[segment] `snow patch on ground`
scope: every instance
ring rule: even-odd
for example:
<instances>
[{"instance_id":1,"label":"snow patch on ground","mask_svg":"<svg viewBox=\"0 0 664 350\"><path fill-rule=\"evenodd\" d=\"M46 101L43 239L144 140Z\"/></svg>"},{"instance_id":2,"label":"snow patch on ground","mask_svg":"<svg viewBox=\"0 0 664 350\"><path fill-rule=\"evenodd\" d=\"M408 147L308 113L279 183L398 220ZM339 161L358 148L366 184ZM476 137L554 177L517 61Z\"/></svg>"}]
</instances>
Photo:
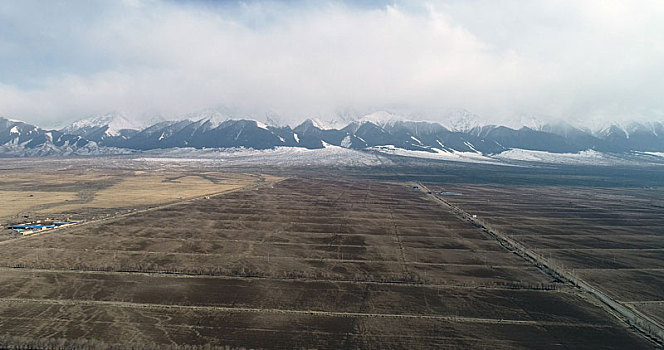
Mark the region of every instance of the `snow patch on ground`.
<instances>
[{"instance_id":1,"label":"snow patch on ground","mask_svg":"<svg viewBox=\"0 0 664 350\"><path fill-rule=\"evenodd\" d=\"M588 150L577 153L556 153L519 149L512 149L496 155L483 155L478 152L472 152L448 151L431 147L432 152L402 149L392 145L370 147L369 150L380 152L385 154L425 159L431 159L449 161L489 164L511 166L522 166L526 163L542 163L576 165L597 165L601 166L620 165L664 165L664 153L658 152L647 152L635 153L630 155L603 153L592 150Z\"/></svg>"},{"instance_id":2,"label":"snow patch on ground","mask_svg":"<svg viewBox=\"0 0 664 350\"><path fill-rule=\"evenodd\" d=\"M641 153L647 154L653 156L664 158L664 152L643 152Z\"/></svg>"},{"instance_id":3,"label":"snow patch on ground","mask_svg":"<svg viewBox=\"0 0 664 350\"><path fill-rule=\"evenodd\" d=\"M0 156L5 157L52 157L75 156L96 156L119 155L124 155L137 153L138 151L119 148L98 146L95 142L88 142L85 146L79 147L66 143L60 146L55 146L52 142L48 141L37 147L31 148L25 147L27 142L22 144L12 143L8 143L0 146Z\"/></svg>"},{"instance_id":4,"label":"snow patch on ground","mask_svg":"<svg viewBox=\"0 0 664 350\"><path fill-rule=\"evenodd\" d=\"M539 151L519 149L512 149L493 156L493 158L508 161L517 161L534 162L579 165L603 165L640 164L648 163L646 159L637 155L632 156L619 154L614 154L598 152L594 150L588 150L575 153L552 153L543 151Z\"/></svg>"},{"instance_id":5,"label":"snow patch on ground","mask_svg":"<svg viewBox=\"0 0 664 350\"><path fill-rule=\"evenodd\" d=\"M276 147L275 149L259 150L241 148L221 149L209 149L179 148L149 151L144 152L134 160L148 162L171 163L189 162L208 163L216 165L235 166L239 165L250 166L259 164L285 166L305 166L328 165L361 166L374 166L384 164L391 164L392 162L382 156L365 152L352 150L337 146L326 144L324 149L310 149L294 147Z\"/></svg>"},{"instance_id":6,"label":"snow patch on ground","mask_svg":"<svg viewBox=\"0 0 664 350\"><path fill-rule=\"evenodd\" d=\"M396 147L393 145L387 145L383 146L379 146L371 147L370 150L376 151L387 154L394 155L418 158L452 161L477 163L494 164L502 164L502 163L493 159L474 152L465 152L453 151L451 152L435 148L432 148L432 152L412 150L408 150Z\"/></svg>"},{"instance_id":7,"label":"snow patch on ground","mask_svg":"<svg viewBox=\"0 0 664 350\"><path fill-rule=\"evenodd\" d=\"M591 150L575 153L552 153L543 151L539 151L519 149L511 149L494 156L494 158L506 160L512 160L532 162L559 163L594 163L600 161L605 162L605 156L601 153Z\"/></svg>"}]
</instances>

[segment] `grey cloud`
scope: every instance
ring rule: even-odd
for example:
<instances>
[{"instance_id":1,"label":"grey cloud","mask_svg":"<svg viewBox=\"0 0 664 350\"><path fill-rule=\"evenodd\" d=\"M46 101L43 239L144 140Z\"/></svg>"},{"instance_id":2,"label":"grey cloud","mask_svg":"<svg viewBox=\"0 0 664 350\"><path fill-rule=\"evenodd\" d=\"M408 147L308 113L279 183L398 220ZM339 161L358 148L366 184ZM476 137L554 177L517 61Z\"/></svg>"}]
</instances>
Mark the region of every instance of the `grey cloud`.
<instances>
[{"instance_id":1,"label":"grey cloud","mask_svg":"<svg viewBox=\"0 0 664 350\"><path fill-rule=\"evenodd\" d=\"M291 121L348 110L394 109L426 114L428 119L437 119L450 109L465 108L495 123L525 114L561 119L595 121L630 119L664 119L664 106L660 95L664 88L664 5L657 1L472 1L408 2L359 7L341 2L250 2L216 7L204 2L181 3L150 0L129 0L121 2L6 2L0 5L2 40L0 44L0 114L31 121L55 124L110 110L120 110L139 117L148 111L176 115L211 106L224 105L253 114L276 113Z\"/></svg>"}]
</instances>

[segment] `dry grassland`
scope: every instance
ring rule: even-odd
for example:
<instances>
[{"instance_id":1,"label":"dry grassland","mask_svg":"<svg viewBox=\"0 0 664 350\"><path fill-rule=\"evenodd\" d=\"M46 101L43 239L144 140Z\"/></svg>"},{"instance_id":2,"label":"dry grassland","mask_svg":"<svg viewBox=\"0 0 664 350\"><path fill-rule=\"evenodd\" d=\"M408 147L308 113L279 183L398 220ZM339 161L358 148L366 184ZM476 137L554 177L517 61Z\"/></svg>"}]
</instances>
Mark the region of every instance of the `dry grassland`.
<instances>
[{"instance_id":1,"label":"dry grassland","mask_svg":"<svg viewBox=\"0 0 664 350\"><path fill-rule=\"evenodd\" d=\"M180 177L171 175L142 174L123 177L120 182L95 193L92 200L84 204L62 206L50 209L50 211L67 211L79 209L83 206L98 208L115 208L133 206L140 206L170 202L185 198L196 197L208 194L231 190L243 187L255 182L255 178L238 176L234 178L214 179L215 181L199 176L192 175Z\"/></svg>"},{"instance_id":2,"label":"dry grassland","mask_svg":"<svg viewBox=\"0 0 664 350\"><path fill-rule=\"evenodd\" d=\"M67 201L74 200L78 197L76 192L56 192L34 191L28 192L22 191L0 190L0 219L14 217L33 208L39 207L44 205L61 204L65 203Z\"/></svg>"},{"instance_id":3,"label":"dry grassland","mask_svg":"<svg viewBox=\"0 0 664 350\"><path fill-rule=\"evenodd\" d=\"M35 218L69 216L79 220L89 219L118 213L116 209L139 209L150 206L237 189L260 181L273 182L280 178L230 173L191 171L166 171L162 169L133 170L76 168L56 169L47 168L38 170L10 169L3 169L0 173L0 224L5 224L26 215Z\"/></svg>"}]
</instances>

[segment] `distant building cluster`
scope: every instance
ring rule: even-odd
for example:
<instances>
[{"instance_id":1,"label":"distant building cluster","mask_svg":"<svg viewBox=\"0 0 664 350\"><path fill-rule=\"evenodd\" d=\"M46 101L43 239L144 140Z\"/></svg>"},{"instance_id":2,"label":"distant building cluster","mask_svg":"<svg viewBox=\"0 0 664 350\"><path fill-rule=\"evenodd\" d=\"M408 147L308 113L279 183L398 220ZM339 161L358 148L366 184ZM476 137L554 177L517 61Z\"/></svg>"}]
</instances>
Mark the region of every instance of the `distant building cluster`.
<instances>
[{"instance_id":1,"label":"distant building cluster","mask_svg":"<svg viewBox=\"0 0 664 350\"><path fill-rule=\"evenodd\" d=\"M65 226L74 225L78 222L70 221L58 221L46 222L42 223L39 221L35 222L32 222L12 225L6 228L13 230L22 234L26 235L41 231L53 229Z\"/></svg>"}]
</instances>

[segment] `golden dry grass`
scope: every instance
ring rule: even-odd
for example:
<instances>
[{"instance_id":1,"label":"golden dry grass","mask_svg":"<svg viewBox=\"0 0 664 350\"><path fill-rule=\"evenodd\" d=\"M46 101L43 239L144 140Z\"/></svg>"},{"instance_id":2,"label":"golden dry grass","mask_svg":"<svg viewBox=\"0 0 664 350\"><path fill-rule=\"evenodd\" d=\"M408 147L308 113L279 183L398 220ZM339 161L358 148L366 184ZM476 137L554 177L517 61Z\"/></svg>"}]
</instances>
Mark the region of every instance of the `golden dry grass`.
<instances>
[{"instance_id":1,"label":"golden dry grass","mask_svg":"<svg viewBox=\"0 0 664 350\"><path fill-rule=\"evenodd\" d=\"M76 200L77 192L51 192L29 191L22 191L0 190L0 214L0 218L8 218L23 214L25 212L40 206L49 204L62 203L64 204L66 200Z\"/></svg>"},{"instance_id":2,"label":"golden dry grass","mask_svg":"<svg viewBox=\"0 0 664 350\"><path fill-rule=\"evenodd\" d=\"M143 175L126 178L121 182L106 189L96 193L94 199L85 205L100 208L113 208L121 206L134 205L143 205L168 202L177 200L181 197L187 198L239 188L245 186L252 181L249 179L237 179L217 184L207 179L197 176L188 176L169 181L167 176Z\"/></svg>"},{"instance_id":3,"label":"golden dry grass","mask_svg":"<svg viewBox=\"0 0 664 350\"><path fill-rule=\"evenodd\" d=\"M59 186L97 182L109 180L120 175L119 174L92 172L53 172L34 173L15 172L0 174L0 188L10 190L19 190L27 186Z\"/></svg>"},{"instance_id":4,"label":"golden dry grass","mask_svg":"<svg viewBox=\"0 0 664 350\"><path fill-rule=\"evenodd\" d=\"M48 171L37 173L14 171L0 173L0 222L27 213L45 216L61 213L73 213L92 208L99 210L122 208L134 208L177 201L181 198L191 198L236 189L258 182L261 178L255 175L216 172L166 171L161 170L135 171L128 171L108 169L77 169L69 171ZM279 178L263 178L269 182L279 181Z\"/></svg>"}]
</instances>

